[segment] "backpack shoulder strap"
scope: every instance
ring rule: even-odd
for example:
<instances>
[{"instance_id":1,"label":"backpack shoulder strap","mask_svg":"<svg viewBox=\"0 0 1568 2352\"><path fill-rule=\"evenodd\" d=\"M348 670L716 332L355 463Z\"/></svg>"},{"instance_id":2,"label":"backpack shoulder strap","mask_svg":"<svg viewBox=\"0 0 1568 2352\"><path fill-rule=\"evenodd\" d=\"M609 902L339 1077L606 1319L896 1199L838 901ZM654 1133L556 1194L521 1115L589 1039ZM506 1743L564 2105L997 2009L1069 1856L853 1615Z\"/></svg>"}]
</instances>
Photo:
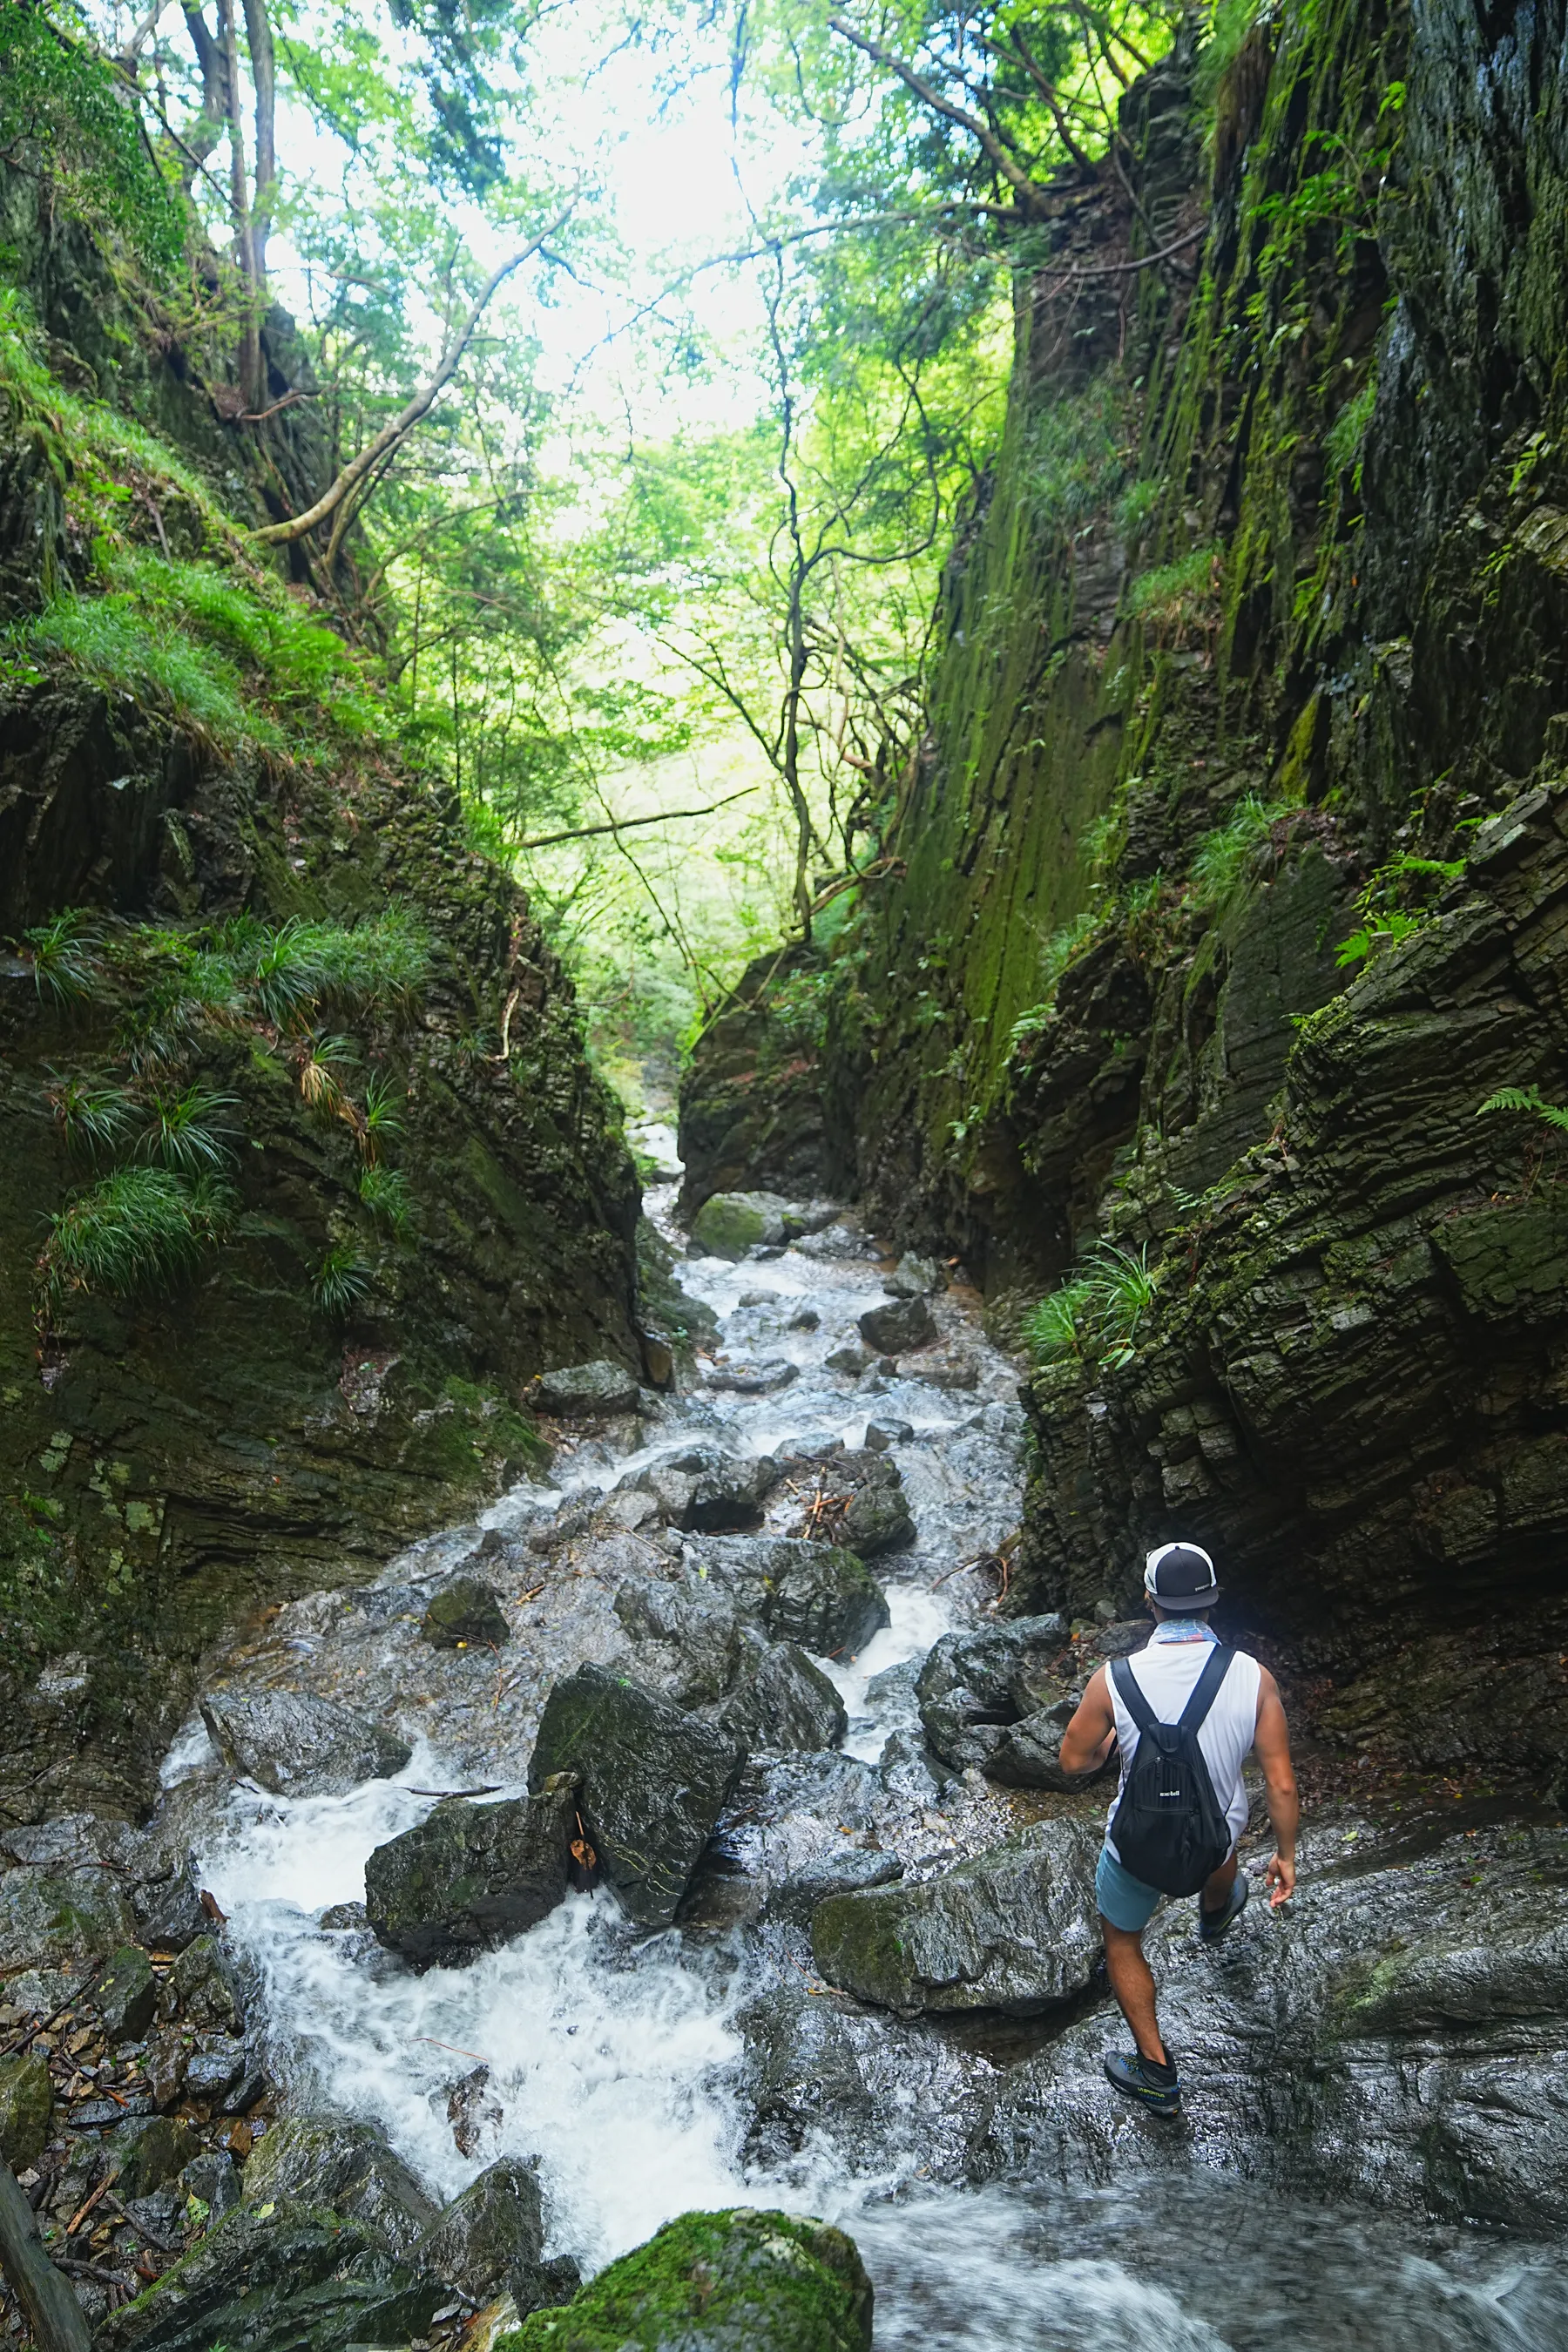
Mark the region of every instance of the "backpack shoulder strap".
<instances>
[{"instance_id":1,"label":"backpack shoulder strap","mask_svg":"<svg viewBox=\"0 0 1568 2352\"><path fill-rule=\"evenodd\" d=\"M1179 1727L1195 1733L1206 1717L1236 1654L1234 1649L1215 1642L1179 1719Z\"/></svg>"},{"instance_id":2,"label":"backpack shoulder strap","mask_svg":"<svg viewBox=\"0 0 1568 2352\"><path fill-rule=\"evenodd\" d=\"M1125 1706L1141 1734L1147 1732L1158 1720L1131 1668L1130 1660L1124 1656L1110 1661L1110 1673Z\"/></svg>"}]
</instances>

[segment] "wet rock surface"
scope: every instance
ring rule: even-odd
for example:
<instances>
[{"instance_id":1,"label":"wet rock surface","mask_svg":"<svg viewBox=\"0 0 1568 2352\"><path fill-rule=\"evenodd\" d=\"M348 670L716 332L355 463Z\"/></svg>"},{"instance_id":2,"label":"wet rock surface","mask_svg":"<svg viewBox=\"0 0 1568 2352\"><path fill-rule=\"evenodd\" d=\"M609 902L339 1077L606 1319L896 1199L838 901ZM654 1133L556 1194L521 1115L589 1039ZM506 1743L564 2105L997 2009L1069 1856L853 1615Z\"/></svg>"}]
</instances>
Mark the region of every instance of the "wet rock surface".
<instances>
[{"instance_id":1,"label":"wet rock surface","mask_svg":"<svg viewBox=\"0 0 1568 2352\"><path fill-rule=\"evenodd\" d=\"M589 1664L555 1685L546 1705L528 1774L536 1797L552 1776L575 1775L580 1782L580 1810L605 1873L633 1919L643 1927L669 1926L692 1872L745 1759L743 1745L721 1729L672 1707L652 1692Z\"/></svg>"},{"instance_id":2,"label":"wet rock surface","mask_svg":"<svg viewBox=\"0 0 1568 2352\"><path fill-rule=\"evenodd\" d=\"M1008 1845L971 1857L938 1878L829 1896L810 1916L815 1963L827 1981L906 2018L928 2011L987 2010L1026 2016L1064 2002L1086 1988L1100 1958L1092 1877L1100 1843L1098 1829L1077 1822L1043 1824Z\"/></svg>"},{"instance_id":3,"label":"wet rock surface","mask_svg":"<svg viewBox=\"0 0 1568 2352\"><path fill-rule=\"evenodd\" d=\"M565 1895L569 1881L569 1849L576 1822L578 1776L566 1771L547 1780L535 1796L478 1805L457 1797L438 1804L420 1824L374 1850L365 1864L366 1918L377 1939L419 1963L462 1959L543 1919Z\"/></svg>"},{"instance_id":4,"label":"wet rock surface","mask_svg":"<svg viewBox=\"0 0 1568 2352\"><path fill-rule=\"evenodd\" d=\"M201 1712L211 1738L231 1770L279 1795L304 1796L343 1793L365 1779L394 1774L408 1763L412 1748L394 1734L330 1701L280 1691L248 1696L213 1692L203 1697Z\"/></svg>"}]
</instances>

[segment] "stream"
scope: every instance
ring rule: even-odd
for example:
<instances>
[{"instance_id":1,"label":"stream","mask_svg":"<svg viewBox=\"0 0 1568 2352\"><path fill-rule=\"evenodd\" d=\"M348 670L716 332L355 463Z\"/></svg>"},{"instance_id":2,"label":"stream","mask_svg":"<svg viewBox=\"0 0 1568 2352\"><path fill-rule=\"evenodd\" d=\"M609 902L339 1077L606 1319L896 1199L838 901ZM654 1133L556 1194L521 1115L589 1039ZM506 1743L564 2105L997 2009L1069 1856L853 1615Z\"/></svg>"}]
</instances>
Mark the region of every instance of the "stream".
<instances>
[{"instance_id":1,"label":"stream","mask_svg":"<svg viewBox=\"0 0 1568 2352\"><path fill-rule=\"evenodd\" d=\"M395 1560L368 1591L317 1597L284 1613L266 1656L294 1659L397 1715L416 1755L397 1778L291 1802L241 1784L202 1816L200 1865L262 1988L270 2062L293 2106L321 2105L375 2121L437 2197L451 2198L500 2154L538 2157L554 2251L597 2268L686 2209L754 2203L818 2213L852 2231L876 2284L878 2347L1075 2347L1075 2352L1260 2352L1288 2330L1302 2352L1409 2352L1409 2347L1546 2347L1568 2344L1568 2273L1555 2251L1372 2211L1293 2203L1188 2157L1112 2181L932 2180L919 2095L862 2167L825 2133L773 2165L750 2158L742 2018L759 1995L803 1990L800 1957L743 1925L635 1936L606 1893L573 1895L542 1924L468 1966L416 1972L332 1913L363 1900L363 1863L374 1846L421 1820L444 1789L523 1784L531 1731L501 1711L508 1685L489 1661L452 1669L487 1678L468 1697L433 1708L408 1678L431 1664L393 1605L473 1548L471 1525ZM977 1300L957 1290L939 1300L943 1361L973 1386L830 1370L863 1308L885 1295L876 1249L846 1217L784 1250L742 1264L686 1259L681 1282L716 1313L720 1355L793 1364L795 1376L763 1394L703 1382L651 1408L632 1447L590 1433L558 1455L552 1487L519 1486L479 1521L511 1539L608 1490L694 1436L721 1436L742 1454L862 1444L868 1418L888 1426L919 1536L914 1548L877 1560L892 1620L857 1659L823 1661L849 1710L848 1754L869 1766L915 1721L907 1664L994 1600L994 1577L954 1567L997 1544L1019 1517L1024 1428L1014 1368L980 1336ZM913 1800L908 1817L912 1866L933 1870L984 1837L988 1797L961 1780ZM608 1605L587 1580L531 1605L558 1610L536 1639L577 1659L608 1653ZM447 2112L454 2084L479 2064L489 2069L482 2144L459 2154ZM163 1768L172 1801L212 1765L197 1717ZM651 1191L648 1210L672 1238L674 1182ZM669 1158L667 1130L640 1138Z\"/></svg>"}]
</instances>

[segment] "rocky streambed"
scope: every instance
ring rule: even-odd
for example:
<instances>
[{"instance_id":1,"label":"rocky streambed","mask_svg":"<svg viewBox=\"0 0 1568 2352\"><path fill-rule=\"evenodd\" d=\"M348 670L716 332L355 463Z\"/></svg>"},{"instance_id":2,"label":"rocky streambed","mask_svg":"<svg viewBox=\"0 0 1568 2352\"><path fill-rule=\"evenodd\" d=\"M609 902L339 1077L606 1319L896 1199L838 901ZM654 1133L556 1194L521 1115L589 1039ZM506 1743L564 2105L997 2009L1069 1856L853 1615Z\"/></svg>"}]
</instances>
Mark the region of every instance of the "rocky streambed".
<instances>
[{"instance_id":1,"label":"rocky streambed","mask_svg":"<svg viewBox=\"0 0 1568 2352\"><path fill-rule=\"evenodd\" d=\"M1090 1885L1106 1791L1065 1786L1053 1760L1061 1720L1097 1658L1139 1641L1139 1627L998 1613L1024 1474L1015 1370L985 1342L957 1268L889 1259L833 1206L754 1197L705 1209L680 1278L712 1320L691 1381L662 1396L607 1365L570 1368L543 1387L562 1439L552 1476L394 1560L375 1583L283 1608L214 1664L144 1829L78 1815L0 1838L0 2138L103 2340L128 2352L492 2342L522 2317L527 2344L658 2341L652 2315L692 2294L760 2351L863 2342L869 2272L878 2345L1261 2347L1288 2326L1304 2347L1567 2345L1568 1835L1555 1811L1381 1820L1337 1806L1308 1824L1298 1900L1281 1916L1255 1902L1221 1948L1197 1948L1189 1906L1167 1906L1150 1940L1187 2103L1175 2126L1120 2111L1098 2062L1121 2032L1098 1974ZM682 2213L739 2213L727 2222L654 2235Z\"/></svg>"}]
</instances>

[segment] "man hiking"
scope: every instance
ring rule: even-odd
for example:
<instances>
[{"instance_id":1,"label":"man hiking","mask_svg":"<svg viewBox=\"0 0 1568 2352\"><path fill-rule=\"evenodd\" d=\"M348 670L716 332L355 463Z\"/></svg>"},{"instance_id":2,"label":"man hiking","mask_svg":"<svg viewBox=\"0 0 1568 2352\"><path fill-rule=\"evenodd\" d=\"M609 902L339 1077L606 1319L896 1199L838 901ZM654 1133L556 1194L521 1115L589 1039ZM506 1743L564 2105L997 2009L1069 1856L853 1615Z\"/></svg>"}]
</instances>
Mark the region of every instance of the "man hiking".
<instances>
[{"instance_id":1,"label":"man hiking","mask_svg":"<svg viewBox=\"0 0 1568 2352\"><path fill-rule=\"evenodd\" d=\"M1121 1778L1098 1867L1096 1887L1109 1980L1137 2045L1133 2053L1107 2055L1104 2071L1115 2089L1160 2116L1180 2112L1181 2081L1159 2031L1153 1979L1142 1947L1142 1933L1163 1895L1200 1894L1198 1937L1216 1943L1239 1916L1248 1897L1247 1881L1237 1876L1237 1846L1249 1813L1241 1769L1249 1751L1260 1761L1278 1848L1265 1873L1273 1907L1288 1901L1295 1889L1299 1801L1283 1707L1274 1677L1251 1656L1221 1645L1207 1622L1219 1591L1213 1561L1197 1545L1171 1542L1148 1554L1144 1591L1155 1624L1147 1646L1133 1657L1113 1660L1095 1672L1060 1743L1061 1768L1075 1774L1096 1769L1117 1746Z\"/></svg>"}]
</instances>

